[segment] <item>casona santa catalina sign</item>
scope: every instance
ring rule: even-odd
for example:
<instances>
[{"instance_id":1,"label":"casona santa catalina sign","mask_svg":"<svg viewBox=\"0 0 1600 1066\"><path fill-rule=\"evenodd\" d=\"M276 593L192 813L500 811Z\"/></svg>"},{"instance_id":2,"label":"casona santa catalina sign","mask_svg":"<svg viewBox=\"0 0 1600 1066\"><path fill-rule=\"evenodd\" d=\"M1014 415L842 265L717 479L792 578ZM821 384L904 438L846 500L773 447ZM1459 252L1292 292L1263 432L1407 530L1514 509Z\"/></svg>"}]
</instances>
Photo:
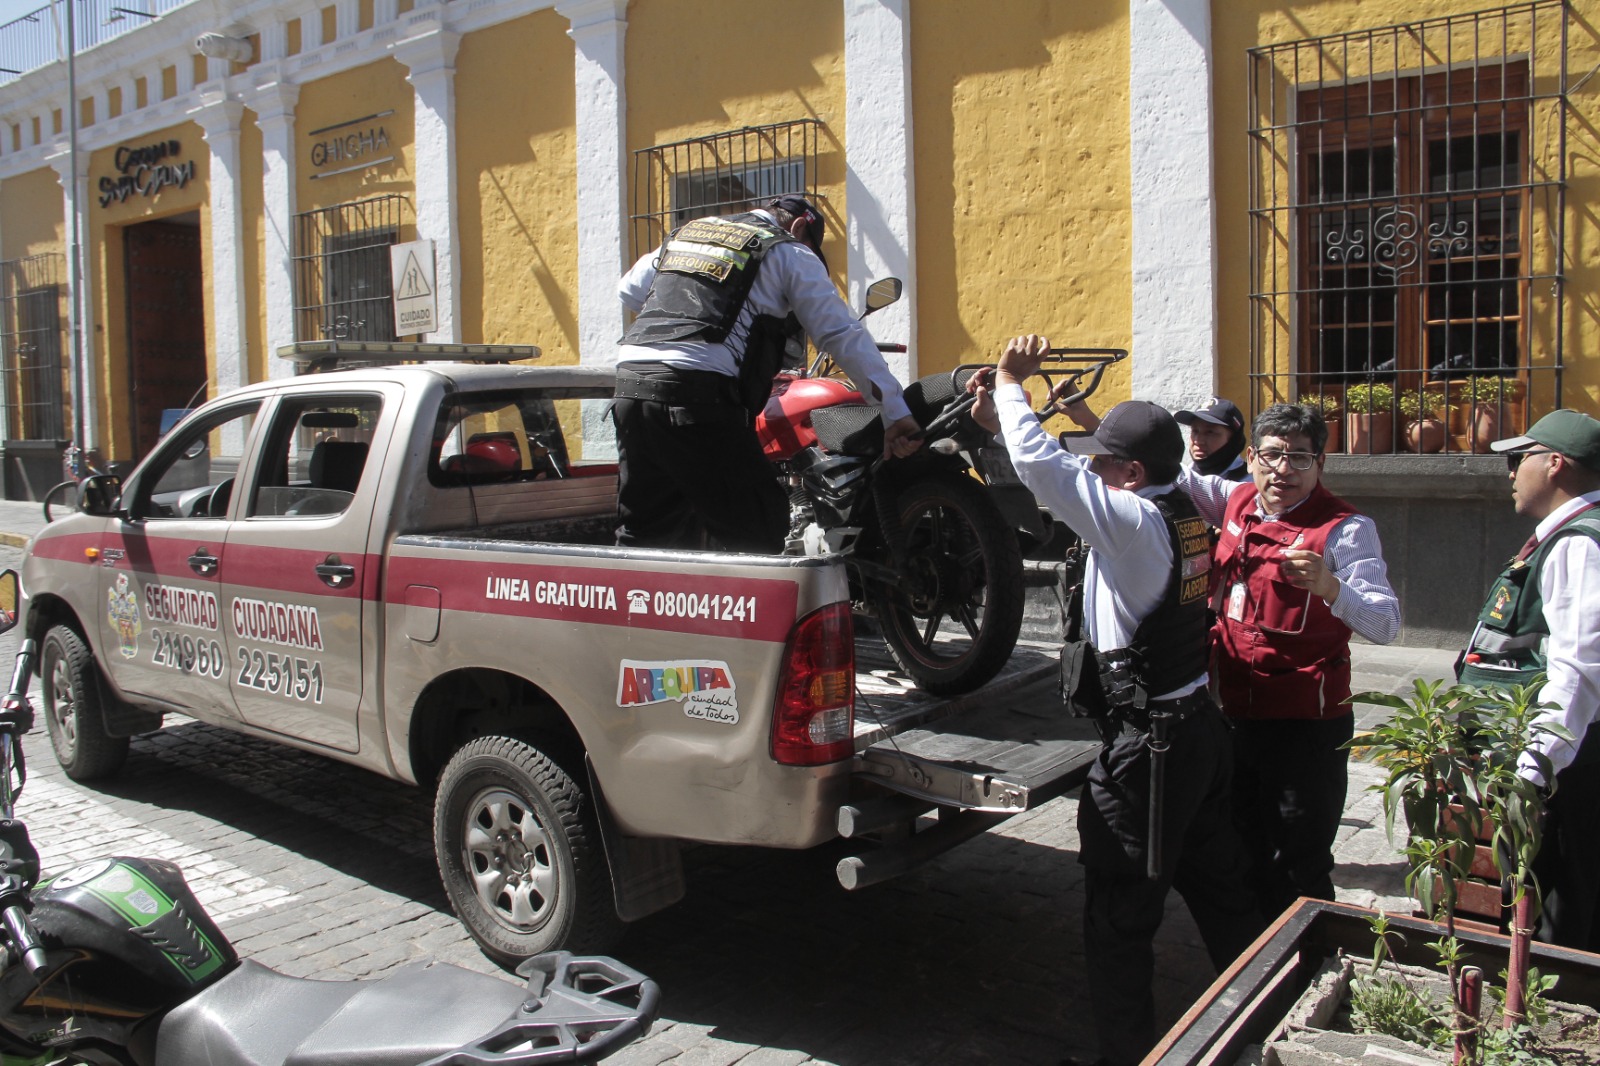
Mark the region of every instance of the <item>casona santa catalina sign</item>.
<instances>
[{"instance_id":1,"label":"casona santa catalina sign","mask_svg":"<svg viewBox=\"0 0 1600 1066\"><path fill-rule=\"evenodd\" d=\"M174 139L141 146L120 146L115 150L114 164L120 176L99 178L99 204L103 208L114 202L125 202L131 195L152 196L165 187L183 188L196 176L196 165L193 159L180 162L173 160L181 151L180 142Z\"/></svg>"}]
</instances>

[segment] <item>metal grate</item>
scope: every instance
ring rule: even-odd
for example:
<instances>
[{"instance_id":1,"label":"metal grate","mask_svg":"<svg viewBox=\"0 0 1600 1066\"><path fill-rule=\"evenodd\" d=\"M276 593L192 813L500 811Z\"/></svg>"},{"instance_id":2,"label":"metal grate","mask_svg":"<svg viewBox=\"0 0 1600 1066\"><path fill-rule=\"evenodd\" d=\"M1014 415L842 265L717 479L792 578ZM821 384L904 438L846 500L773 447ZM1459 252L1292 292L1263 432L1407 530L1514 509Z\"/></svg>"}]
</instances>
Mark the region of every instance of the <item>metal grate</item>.
<instances>
[{"instance_id":1,"label":"metal grate","mask_svg":"<svg viewBox=\"0 0 1600 1066\"><path fill-rule=\"evenodd\" d=\"M66 437L66 391L62 353L64 349L64 286L60 283L66 257L52 253L0 262L0 379L4 380L8 439L15 440L63 441Z\"/></svg>"},{"instance_id":2,"label":"metal grate","mask_svg":"<svg viewBox=\"0 0 1600 1066\"><path fill-rule=\"evenodd\" d=\"M1489 440L1523 430L1530 418L1560 405L1563 331L1568 7L1564 0L1542 0L1522 5L1250 50L1250 111L1251 409L1289 398L1316 403L1329 412L1373 417L1344 419L1351 452L1484 451Z\"/></svg>"},{"instance_id":3,"label":"metal grate","mask_svg":"<svg viewBox=\"0 0 1600 1066\"><path fill-rule=\"evenodd\" d=\"M392 300L392 276L389 247L397 242L404 217L410 205L404 196L390 195L296 214L294 235L295 333L296 341L335 340L397 341Z\"/></svg>"},{"instance_id":4,"label":"metal grate","mask_svg":"<svg viewBox=\"0 0 1600 1066\"><path fill-rule=\"evenodd\" d=\"M635 150L631 241L635 258L658 246L673 229L694 218L741 211L760 206L776 196L792 192L815 198L820 120L806 119L742 129Z\"/></svg>"}]
</instances>

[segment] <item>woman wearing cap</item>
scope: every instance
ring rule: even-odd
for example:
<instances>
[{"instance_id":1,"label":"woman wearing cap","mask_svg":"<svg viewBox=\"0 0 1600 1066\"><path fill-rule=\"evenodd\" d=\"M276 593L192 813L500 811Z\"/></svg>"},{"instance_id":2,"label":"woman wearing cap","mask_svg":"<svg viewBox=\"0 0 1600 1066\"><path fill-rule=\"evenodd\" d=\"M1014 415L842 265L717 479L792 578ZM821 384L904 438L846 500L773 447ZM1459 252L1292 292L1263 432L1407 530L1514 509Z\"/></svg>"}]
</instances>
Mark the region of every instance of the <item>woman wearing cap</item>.
<instances>
[{"instance_id":1,"label":"woman wearing cap","mask_svg":"<svg viewBox=\"0 0 1600 1066\"><path fill-rule=\"evenodd\" d=\"M1190 433L1188 449L1194 471L1200 474L1220 476L1235 482L1243 481L1252 476L1242 454L1247 443L1243 417L1238 407L1228 400L1212 396L1206 406L1193 411L1184 410L1174 413L1177 422L1189 428Z\"/></svg>"}]
</instances>

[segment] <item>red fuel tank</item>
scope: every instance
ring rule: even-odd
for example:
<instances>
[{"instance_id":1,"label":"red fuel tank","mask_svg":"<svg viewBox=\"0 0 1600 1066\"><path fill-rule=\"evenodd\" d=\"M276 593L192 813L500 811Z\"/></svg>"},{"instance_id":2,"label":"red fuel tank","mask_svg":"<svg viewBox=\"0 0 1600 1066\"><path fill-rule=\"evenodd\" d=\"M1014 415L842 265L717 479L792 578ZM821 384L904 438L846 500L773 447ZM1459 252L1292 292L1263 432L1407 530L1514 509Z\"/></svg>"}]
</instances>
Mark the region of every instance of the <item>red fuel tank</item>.
<instances>
[{"instance_id":1,"label":"red fuel tank","mask_svg":"<svg viewBox=\"0 0 1600 1066\"><path fill-rule=\"evenodd\" d=\"M764 409L756 418L756 429L765 454L769 460L789 459L802 449L816 443L816 436L811 424L811 414L818 409L843 405L859 405L865 402L861 394L847 382L829 378L795 378L784 375L775 380L772 393Z\"/></svg>"}]
</instances>

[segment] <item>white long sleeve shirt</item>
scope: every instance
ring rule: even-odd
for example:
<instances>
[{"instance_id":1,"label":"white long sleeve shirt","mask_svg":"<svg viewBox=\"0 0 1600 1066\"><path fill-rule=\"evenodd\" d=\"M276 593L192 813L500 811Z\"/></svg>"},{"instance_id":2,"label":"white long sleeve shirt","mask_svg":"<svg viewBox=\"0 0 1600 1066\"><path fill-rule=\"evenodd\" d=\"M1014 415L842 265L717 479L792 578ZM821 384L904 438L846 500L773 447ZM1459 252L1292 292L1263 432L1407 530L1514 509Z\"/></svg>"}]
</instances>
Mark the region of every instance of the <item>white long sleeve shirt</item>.
<instances>
[{"instance_id":1,"label":"white long sleeve shirt","mask_svg":"<svg viewBox=\"0 0 1600 1066\"><path fill-rule=\"evenodd\" d=\"M1398 598L1390 584L1376 525L1368 516L1356 514L1342 521L1330 534L1324 546L1324 563L1339 581L1339 593L1329 606L1332 614L1358 634L1376 644L1391 644L1399 633L1401 614ZM1216 475L1200 475L1187 468L1180 474L1177 485L1187 491L1200 514L1211 526L1221 526L1231 493L1255 488L1252 481L1235 482ZM1258 497L1257 512L1266 521L1275 521L1283 516L1266 514Z\"/></svg>"},{"instance_id":2,"label":"white long sleeve shirt","mask_svg":"<svg viewBox=\"0 0 1600 1066\"><path fill-rule=\"evenodd\" d=\"M771 248L761 264L743 308L724 342L678 341L647 345L621 345L617 362L654 361L682 369L709 371L737 378L739 371L738 353L743 353L756 314L785 317L792 311L814 344L837 362L869 399L881 403L886 423L909 416L901 386L877 349L874 340L842 299L818 256L799 241L782 241ZM625 307L636 315L642 309L656 275L659 247L639 259L620 280L618 292ZM770 212L756 211L770 219Z\"/></svg>"},{"instance_id":3,"label":"white long sleeve shirt","mask_svg":"<svg viewBox=\"0 0 1600 1066\"><path fill-rule=\"evenodd\" d=\"M1540 712L1536 721L1562 726L1573 736L1573 743L1547 736L1534 745L1550 758L1555 773L1571 764L1587 731L1600 716L1600 546L1588 536L1574 535L1561 538L1550 548L1538 575L1544 617L1550 632L1545 646L1547 681L1538 698L1555 706ZM1536 533L1541 541L1586 504L1600 505L1600 490L1568 502L1538 523ZM1543 783L1530 757L1524 756L1518 771L1526 778Z\"/></svg>"},{"instance_id":4,"label":"white long sleeve shirt","mask_svg":"<svg viewBox=\"0 0 1600 1066\"><path fill-rule=\"evenodd\" d=\"M1077 533L1090 548L1084 576L1084 623L1089 641L1100 652L1128 647L1139 624L1159 606L1170 582L1174 558L1167 524L1151 498L1171 491L1172 485L1147 486L1132 492L1110 487L1089 469L1089 459L1065 451L1040 425L1020 385L1003 385L994 392L1003 438L1018 476L1036 498ZM1209 678L1203 671L1194 680L1154 698L1167 699L1185 695L1204 686Z\"/></svg>"}]
</instances>

